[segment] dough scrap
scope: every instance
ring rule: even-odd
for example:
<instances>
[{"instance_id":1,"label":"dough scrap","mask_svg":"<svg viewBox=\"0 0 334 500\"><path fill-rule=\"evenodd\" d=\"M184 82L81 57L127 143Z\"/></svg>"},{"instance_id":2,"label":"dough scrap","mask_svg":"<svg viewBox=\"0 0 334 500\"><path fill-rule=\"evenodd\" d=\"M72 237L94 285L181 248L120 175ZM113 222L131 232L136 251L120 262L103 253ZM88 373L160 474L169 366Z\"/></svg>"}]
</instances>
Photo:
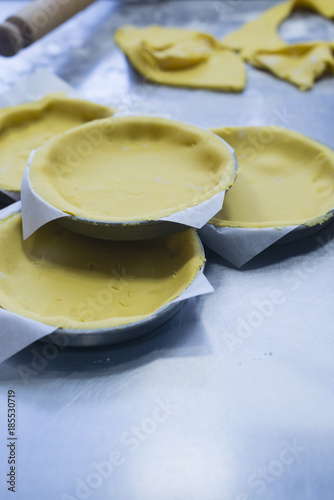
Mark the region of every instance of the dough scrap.
<instances>
[{"instance_id":1,"label":"dough scrap","mask_svg":"<svg viewBox=\"0 0 334 500\"><path fill-rule=\"evenodd\" d=\"M42 228L24 242L22 238L21 214L15 214L0 222L0 307L28 318L58 327L80 329L94 329L120 326L144 319L180 295L192 282L205 260L196 232L192 229L166 237L147 241L127 242L119 242L100 240L77 235L52 222Z\"/></svg>"},{"instance_id":2,"label":"dough scrap","mask_svg":"<svg viewBox=\"0 0 334 500\"><path fill-rule=\"evenodd\" d=\"M234 50L240 51L241 57L245 60L250 61L254 53L261 49L276 50L287 45L278 34L277 30L279 26L290 14L293 8L293 0L279 4L267 10L258 18L245 24L240 28L224 37L220 42Z\"/></svg>"},{"instance_id":3,"label":"dough scrap","mask_svg":"<svg viewBox=\"0 0 334 500\"><path fill-rule=\"evenodd\" d=\"M289 81L297 86L303 91L312 88L314 81L325 73L334 73L334 56L331 44L323 42L309 42L311 43L295 44L274 51L264 50L258 51L253 54L252 60L252 64L258 67L270 70L273 73L280 78Z\"/></svg>"},{"instance_id":4,"label":"dough scrap","mask_svg":"<svg viewBox=\"0 0 334 500\"><path fill-rule=\"evenodd\" d=\"M210 222L215 225L237 227L285 227L291 225L321 223L328 218L327 214L334 208L334 152L329 148L299 133L278 127L236 127L212 129L215 133L231 144L234 148L239 163L238 176L235 183L225 196L223 208Z\"/></svg>"},{"instance_id":5,"label":"dough scrap","mask_svg":"<svg viewBox=\"0 0 334 500\"><path fill-rule=\"evenodd\" d=\"M92 120L111 116L115 113L111 108L79 99L73 99L61 94L50 94L38 101L9 107L0 110L0 189L11 191L20 192L22 177L30 152L51 137L64 131Z\"/></svg>"},{"instance_id":6,"label":"dough scrap","mask_svg":"<svg viewBox=\"0 0 334 500\"><path fill-rule=\"evenodd\" d=\"M314 42L294 44L287 44L279 35L277 31L280 25L291 13L295 7L303 7L312 9L321 15L328 18L334 18L334 2L327 2L316 0L290 0L272 7L263 13L260 17L246 24L239 29L223 38L220 43L240 52L242 58L256 67L266 69L270 71L280 78L287 80L296 85L302 90L307 90L313 86L314 80L326 72L333 72L334 59L333 54L333 42Z\"/></svg>"},{"instance_id":7,"label":"dough scrap","mask_svg":"<svg viewBox=\"0 0 334 500\"><path fill-rule=\"evenodd\" d=\"M47 202L62 211L85 219L112 222L129 222L147 220L156 220L174 213L197 205L229 187L233 182L235 175L235 164L233 155L227 145L212 133L180 122L153 117L120 117L101 120L75 128L44 143L36 153L30 167L30 179L33 189ZM91 136L91 144L87 141Z\"/></svg>"},{"instance_id":8,"label":"dough scrap","mask_svg":"<svg viewBox=\"0 0 334 500\"><path fill-rule=\"evenodd\" d=\"M245 88L246 77L245 66L239 55L229 48L220 44L210 35L190 30L175 28L170 28L154 25L144 28L139 28L130 25L119 28L115 34L115 40L137 70L147 79L157 83L169 85L231 91L241 91Z\"/></svg>"}]
</instances>

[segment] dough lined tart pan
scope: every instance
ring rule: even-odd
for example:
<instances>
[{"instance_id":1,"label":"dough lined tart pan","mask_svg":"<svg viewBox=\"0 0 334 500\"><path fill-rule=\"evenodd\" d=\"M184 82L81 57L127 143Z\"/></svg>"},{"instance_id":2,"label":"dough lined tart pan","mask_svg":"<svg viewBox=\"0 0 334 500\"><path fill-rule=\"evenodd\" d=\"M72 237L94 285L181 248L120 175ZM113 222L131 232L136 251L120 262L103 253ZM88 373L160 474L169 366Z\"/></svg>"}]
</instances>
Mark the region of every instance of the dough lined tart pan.
<instances>
[{"instance_id":1,"label":"dough lined tart pan","mask_svg":"<svg viewBox=\"0 0 334 500\"><path fill-rule=\"evenodd\" d=\"M21 316L53 326L60 332L68 334L68 345L100 345L121 342L140 336L167 321L181 306L183 302L171 302L184 292L202 270L205 259L202 246L195 230L191 229L180 233L149 241L129 242L101 241L76 234L53 222L42 228L27 240L23 242L22 234L20 204L15 213L0 215L0 259L0 307Z\"/></svg>"},{"instance_id":2,"label":"dough lined tart pan","mask_svg":"<svg viewBox=\"0 0 334 500\"><path fill-rule=\"evenodd\" d=\"M84 100L71 98L61 94L50 94L40 100L15 106L6 107L0 110L0 195L4 201L8 201L7 196L15 200L19 199L22 177L30 152L35 149L51 137L67 130L95 119L105 118L113 115L114 111L107 107Z\"/></svg>"},{"instance_id":3,"label":"dough lined tart pan","mask_svg":"<svg viewBox=\"0 0 334 500\"><path fill-rule=\"evenodd\" d=\"M299 226L290 234L284 237L284 241L291 241L310 234L333 217L334 201L334 152L324 145L299 133L278 127L239 127L212 129L215 133L230 143L235 149L239 164L238 177L235 183L226 196L223 208L209 223L219 227L260 228L282 228L295 225Z\"/></svg>"},{"instance_id":4,"label":"dough lined tart pan","mask_svg":"<svg viewBox=\"0 0 334 500\"><path fill-rule=\"evenodd\" d=\"M30 161L29 170L30 189L47 204L63 212L65 218L60 221L74 231L99 238L114 239L144 239L168 234L185 229L184 221L160 220L176 213L195 208L228 188L234 181L237 165L232 149L220 138L208 131L176 121L153 117L134 116L105 119L81 126L51 139L41 146Z\"/></svg>"}]
</instances>

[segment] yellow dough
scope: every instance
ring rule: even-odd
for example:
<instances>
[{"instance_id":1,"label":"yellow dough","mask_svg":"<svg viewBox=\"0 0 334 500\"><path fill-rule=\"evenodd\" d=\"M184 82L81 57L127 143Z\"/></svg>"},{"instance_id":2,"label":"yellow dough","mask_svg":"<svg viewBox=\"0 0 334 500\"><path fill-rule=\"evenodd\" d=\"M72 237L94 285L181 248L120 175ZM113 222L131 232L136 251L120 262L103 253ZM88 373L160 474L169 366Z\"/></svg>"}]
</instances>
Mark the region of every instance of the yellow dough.
<instances>
[{"instance_id":1,"label":"yellow dough","mask_svg":"<svg viewBox=\"0 0 334 500\"><path fill-rule=\"evenodd\" d=\"M0 110L0 189L19 192L21 188L22 175L31 151L56 134L95 119L113 116L113 110L107 107L78 99L72 99L60 94L51 94L40 100L25 104L10 107Z\"/></svg>"},{"instance_id":2,"label":"yellow dough","mask_svg":"<svg viewBox=\"0 0 334 500\"><path fill-rule=\"evenodd\" d=\"M252 63L259 67L267 69L280 78L287 80L299 87L302 91L312 88L314 81L319 77L326 72L334 73L334 58L330 44L323 42L309 42L311 43L296 44L273 51L264 50L258 51L253 54Z\"/></svg>"},{"instance_id":3,"label":"yellow dough","mask_svg":"<svg viewBox=\"0 0 334 500\"><path fill-rule=\"evenodd\" d=\"M7 310L38 321L58 327L80 329L92 329L118 326L143 319L148 316L180 295L192 282L205 260L196 232L192 229L173 235L148 241L128 242L114 242L84 237L68 231L55 222L43 227L26 241L22 240L21 215L15 214L0 222L0 306Z\"/></svg>"},{"instance_id":4,"label":"yellow dough","mask_svg":"<svg viewBox=\"0 0 334 500\"><path fill-rule=\"evenodd\" d=\"M289 0L273 7L264 12L260 17L246 24L239 29L223 38L221 42L222 44L240 52L242 57L256 67L269 70L279 77L296 85L302 90L306 90L312 87L314 80L327 71L333 72L334 63L333 50L333 43L317 42L294 44L288 44L276 33L280 25L291 13L295 7L304 7L309 8L328 18L334 18L334 2L330 0Z\"/></svg>"},{"instance_id":5,"label":"yellow dough","mask_svg":"<svg viewBox=\"0 0 334 500\"><path fill-rule=\"evenodd\" d=\"M144 28L138 28L130 25L120 28L115 35L115 40L137 70L149 80L159 83L169 85L221 90L242 91L246 81L245 67L239 55L218 43L212 36L194 31L176 28L168 28L155 25Z\"/></svg>"},{"instance_id":6,"label":"yellow dough","mask_svg":"<svg viewBox=\"0 0 334 500\"><path fill-rule=\"evenodd\" d=\"M329 211L334 208L334 152L325 146L296 132L277 127L216 128L213 131L231 144L235 149L239 164L237 180L225 197L223 209L210 221L213 225L239 227L282 227L290 225L310 224L324 221Z\"/></svg>"},{"instance_id":7,"label":"yellow dough","mask_svg":"<svg viewBox=\"0 0 334 500\"><path fill-rule=\"evenodd\" d=\"M267 10L258 18L245 24L239 29L229 34L221 40L221 43L235 50L240 51L241 55L244 59L249 61L255 52L262 49L271 50L275 50L279 49L283 46L287 45L280 37L277 32L279 26L290 14L293 8L293 1L289 1L278 4Z\"/></svg>"},{"instance_id":8,"label":"yellow dough","mask_svg":"<svg viewBox=\"0 0 334 500\"><path fill-rule=\"evenodd\" d=\"M30 170L30 179L33 189L46 201L63 212L87 219L114 222L128 222L146 220L156 220L181 210L197 205L230 186L235 178L235 167L233 155L225 143L213 134L195 127L171 120L151 117L120 117L97 121L82 126L55 137L43 144L34 157Z\"/></svg>"}]
</instances>

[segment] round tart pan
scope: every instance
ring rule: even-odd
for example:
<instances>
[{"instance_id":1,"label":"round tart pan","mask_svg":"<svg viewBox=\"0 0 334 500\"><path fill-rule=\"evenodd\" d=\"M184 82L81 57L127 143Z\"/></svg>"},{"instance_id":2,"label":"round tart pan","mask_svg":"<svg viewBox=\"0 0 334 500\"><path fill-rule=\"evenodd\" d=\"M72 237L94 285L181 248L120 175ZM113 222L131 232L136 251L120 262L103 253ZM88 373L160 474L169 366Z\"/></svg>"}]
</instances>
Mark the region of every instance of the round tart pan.
<instances>
[{"instance_id":1,"label":"round tart pan","mask_svg":"<svg viewBox=\"0 0 334 500\"><path fill-rule=\"evenodd\" d=\"M189 247L183 247L183 242L179 240L170 241L166 247L171 254L171 258L174 259L174 254L177 255L182 250L181 261L176 256L174 265L177 273L177 269L183 269L183 265L179 267L184 260L189 267L189 271L183 276L187 276L187 281L185 284L185 288L181 285L183 289L179 295L178 300L172 299L148 315L141 316L136 313L135 318L141 318L125 324L121 324L117 326L104 326L100 328L79 328L67 327L57 328L55 325L55 332L66 335L67 339L67 345L72 346L92 346L114 344L130 340L145 334L161 325L173 316L183 304L182 295L199 275L203 272L204 264L204 252L203 247L198 236L194 230L189 229L188 237L184 236L184 242L188 242ZM50 234L54 235L54 240L48 239L48 234L41 239L35 235L33 240L27 243L23 242L23 245L29 245L24 248L24 255L28 255L30 266L36 263L38 266L39 261L44 261L39 272L43 275L43 269L50 269L50 265L53 273L59 263L62 268L68 265L66 258L61 253L60 258L57 253L57 248L65 248L62 246L66 240L66 229L62 229L58 224L54 222L52 231L49 226ZM0 213L0 232L2 221L6 221L10 216L17 216L21 210L21 204L17 203L3 209ZM77 237L80 241L74 243L73 250L79 245L83 249L86 238L82 236L76 236L68 232L70 236L70 246ZM133 250L135 255L139 255L137 251L138 243L134 242L133 244L129 243L125 243L129 252ZM22 260L13 257L13 267L21 264L26 265ZM112 243L96 240L96 246L98 249L101 245L110 245ZM36 318L36 312L27 314L26 318L34 319L43 322ZM105 280L97 290L104 290L106 281ZM151 293L149 286L143 289L143 293ZM75 254L79 263L82 257L79 252ZM84 297L88 297L88 292L91 290L87 284L87 294L85 288ZM111 253L110 266L112 268L114 258ZM44 316L46 324L50 324L50 317L47 321L48 316ZM112 242L113 245L125 244L118 242ZM16 311L6 306L5 309L15 312ZM39 286L45 286L45 282L42 281ZM77 262L75 260L74 270L76 271ZM108 247L107 254L103 253L102 255L109 255L109 246ZM181 238L182 236L175 235L173 238ZM12 246L14 253L17 244ZM59 247L53 243L59 241ZM84 269L87 277L87 265ZM2 269L3 275L6 273L6 269ZM108 273L107 280L108 284L110 275ZM78 305L76 302L74 306L77 310ZM16 228L17 221L12 225ZM157 281L153 288L159 285ZM41 246L37 242L44 242ZM164 277L161 286L165 282ZM23 307L20 302L19 308ZM93 240L87 238L88 242ZM91 253L89 253L89 260L91 257ZM78 299L79 306L81 299ZM48 242L44 248L46 240ZM143 248L138 250L143 252ZM96 272L100 272L98 267ZM49 293L46 288L45 293ZM120 296L116 295L116 300ZM72 272L71 267L68 271ZM6 289L5 282L3 287ZM24 289L21 293L25 294ZM109 262L109 256L106 261ZM62 274L57 273L59 277ZM6 231L9 230L7 225ZM40 231L44 231L43 227ZM129 268L131 271L131 263ZM27 272L24 276L28 276ZM191 274L192 278L188 278ZM165 303L167 299L163 299ZM165 272L170 273L170 270ZM22 314L17 313L22 317ZM46 341L49 338L45 337ZM172 289L174 291L174 284ZM51 254L47 253L51 251ZM102 321L108 321L108 319Z\"/></svg>"},{"instance_id":2,"label":"round tart pan","mask_svg":"<svg viewBox=\"0 0 334 500\"><path fill-rule=\"evenodd\" d=\"M278 127L237 127L213 129L214 132L229 142L235 149L239 164L238 177L225 199L223 209L209 222L217 227L259 228L278 229L297 226L293 231L283 237L279 242L291 242L308 236L319 230L333 218L334 198L334 152L324 145L299 133ZM267 219L263 213L267 210L271 212Z\"/></svg>"},{"instance_id":3,"label":"round tart pan","mask_svg":"<svg viewBox=\"0 0 334 500\"><path fill-rule=\"evenodd\" d=\"M59 222L72 231L97 238L120 240L147 239L181 231L192 224L192 218L197 218L200 210L204 211L216 195L220 195L233 184L237 169L237 162L232 148L223 140L212 133L177 121L153 117L134 116L111 118L80 126L47 141L35 153L28 164L29 188L42 208L50 207L65 215ZM202 225L213 215L212 211Z\"/></svg>"},{"instance_id":4,"label":"round tart pan","mask_svg":"<svg viewBox=\"0 0 334 500\"><path fill-rule=\"evenodd\" d=\"M183 305L183 301L172 303L163 307L147 318L137 322L117 327L101 329L66 329L60 328L53 333L59 333L66 336L68 346L78 347L111 345L121 343L135 339L148 333L161 326L175 315ZM46 342L49 342L49 335L41 339ZM53 340L53 334L51 334L50 339Z\"/></svg>"}]
</instances>

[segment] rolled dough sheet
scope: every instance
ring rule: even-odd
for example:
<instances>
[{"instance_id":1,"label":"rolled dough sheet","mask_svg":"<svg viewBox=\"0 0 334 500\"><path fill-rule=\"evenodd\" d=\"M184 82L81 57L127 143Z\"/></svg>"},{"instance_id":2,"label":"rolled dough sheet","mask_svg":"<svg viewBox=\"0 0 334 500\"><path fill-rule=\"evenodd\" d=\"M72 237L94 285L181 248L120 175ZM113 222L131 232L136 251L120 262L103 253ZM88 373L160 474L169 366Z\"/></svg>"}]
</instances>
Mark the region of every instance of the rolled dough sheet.
<instances>
[{"instance_id":1,"label":"rolled dough sheet","mask_svg":"<svg viewBox=\"0 0 334 500\"><path fill-rule=\"evenodd\" d=\"M115 40L137 70L147 79L154 82L167 85L201 88L229 91L242 91L246 82L245 66L239 55L229 48L222 45L210 35L191 30L175 28L170 28L154 25L144 28L139 28L129 25L118 29L115 35Z\"/></svg>"},{"instance_id":2,"label":"rolled dough sheet","mask_svg":"<svg viewBox=\"0 0 334 500\"><path fill-rule=\"evenodd\" d=\"M254 53L252 57L252 63L258 67L269 70L278 77L292 83L300 88L300 90L307 90L313 87L314 81L325 73L334 73L334 51L330 43L322 42L311 42L309 43L295 44L275 50L260 50Z\"/></svg>"},{"instance_id":3,"label":"rolled dough sheet","mask_svg":"<svg viewBox=\"0 0 334 500\"><path fill-rule=\"evenodd\" d=\"M325 0L289 0L273 7L264 12L260 17L244 25L239 29L228 35L221 40L222 44L240 52L242 57L253 65L270 71L280 78L284 79L298 86L302 91L312 87L314 80L326 72L333 72L334 63L333 50L333 42L316 42L301 44L287 44L279 35L277 31L280 25L292 12L297 7L309 8L327 18L334 18L334 2Z\"/></svg>"}]
</instances>

